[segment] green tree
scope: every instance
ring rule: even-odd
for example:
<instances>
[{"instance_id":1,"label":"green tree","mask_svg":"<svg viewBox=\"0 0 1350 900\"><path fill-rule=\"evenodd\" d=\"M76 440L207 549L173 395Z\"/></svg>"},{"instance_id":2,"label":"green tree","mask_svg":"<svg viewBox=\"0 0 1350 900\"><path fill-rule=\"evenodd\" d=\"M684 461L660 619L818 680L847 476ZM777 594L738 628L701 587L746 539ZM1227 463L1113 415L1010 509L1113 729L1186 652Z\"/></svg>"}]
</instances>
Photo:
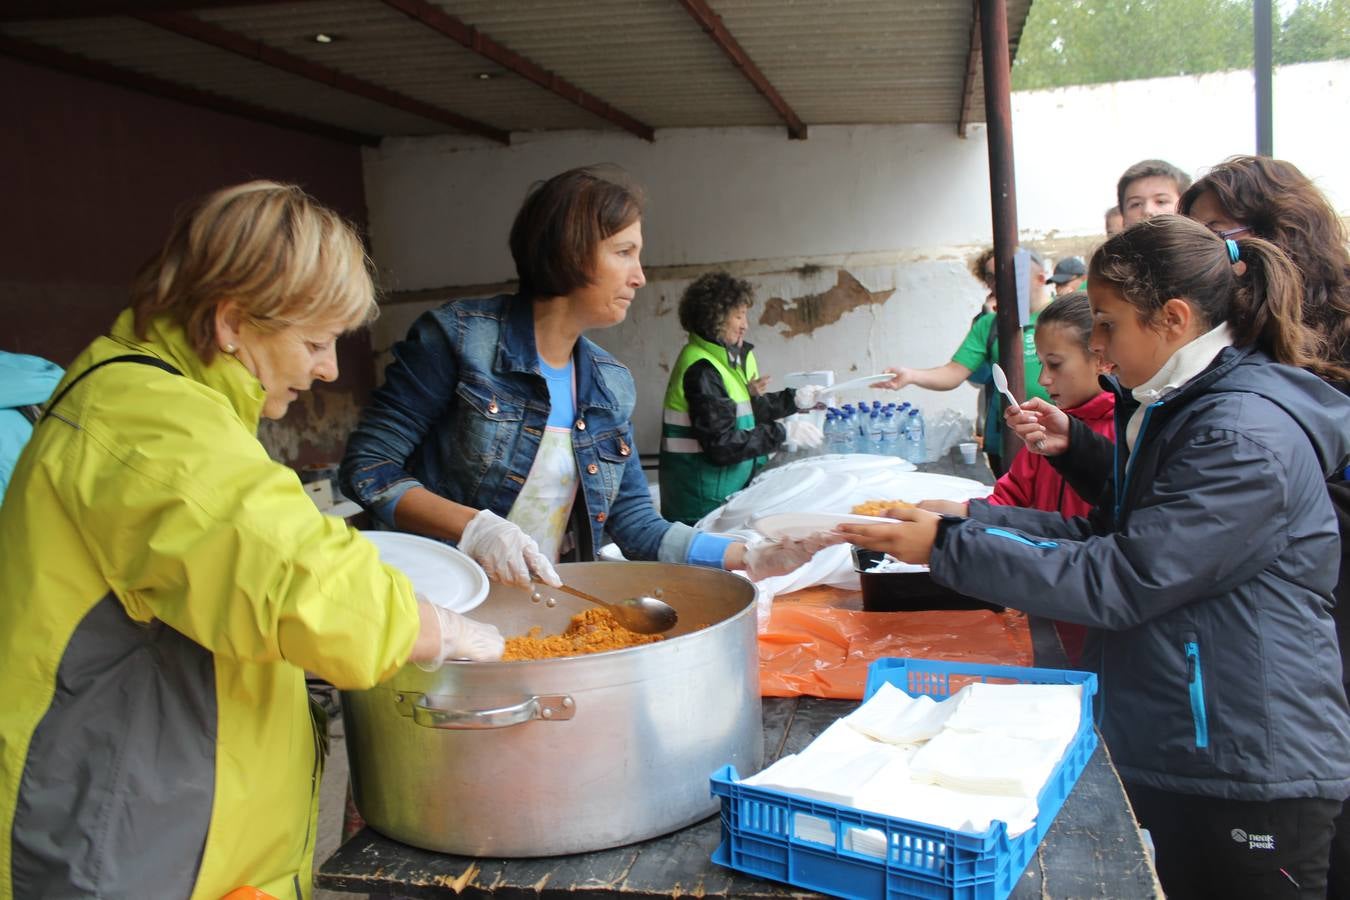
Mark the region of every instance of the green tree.
<instances>
[{"instance_id":1,"label":"green tree","mask_svg":"<svg viewBox=\"0 0 1350 900\"><path fill-rule=\"evenodd\" d=\"M1274 59L1277 64L1282 64L1350 58L1350 0L1302 0L1283 22L1274 46Z\"/></svg>"},{"instance_id":2,"label":"green tree","mask_svg":"<svg viewBox=\"0 0 1350 900\"><path fill-rule=\"evenodd\" d=\"M1012 73L1015 91L1250 68L1253 60L1253 21L1251 0L1034 0L1019 45ZM1350 57L1350 0L1300 0L1276 32L1275 59L1282 63Z\"/></svg>"}]
</instances>

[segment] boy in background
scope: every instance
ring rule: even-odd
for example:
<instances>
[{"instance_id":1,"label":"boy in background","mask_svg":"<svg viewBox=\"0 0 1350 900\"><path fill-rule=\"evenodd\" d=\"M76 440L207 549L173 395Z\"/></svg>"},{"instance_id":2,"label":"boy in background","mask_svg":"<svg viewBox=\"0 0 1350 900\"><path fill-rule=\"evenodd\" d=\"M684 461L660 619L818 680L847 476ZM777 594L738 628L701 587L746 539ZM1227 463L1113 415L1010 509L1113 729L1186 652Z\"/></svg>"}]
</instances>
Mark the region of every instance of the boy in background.
<instances>
[{"instance_id":1,"label":"boy in background","mask_svg":"<svg viewBox=\"0 0 1350 900\"><path fill-rule=\"evenodd\" d=\"M1111 206L1105 213L1105 217L1104 224L1107 237L1111 237L1123 230L1124 226L1123 221L1123 217L1119 206Z\"/></svg>"},{"instance_id":2,"label":"boy in background","mask_svg":"<svg viewBox=\"0 0 1350 900\"><path fill-rule=\"evenodd\" d=\"M1123 227L1127 228L1139 222L1157 215L1176 213L1181 194L1191 185L1191 179L1189 175L1166 161L1150 158L1130 166L1119 179L1117 189L1118 205L1123 217Z\"/></svg>"}]
</instances>

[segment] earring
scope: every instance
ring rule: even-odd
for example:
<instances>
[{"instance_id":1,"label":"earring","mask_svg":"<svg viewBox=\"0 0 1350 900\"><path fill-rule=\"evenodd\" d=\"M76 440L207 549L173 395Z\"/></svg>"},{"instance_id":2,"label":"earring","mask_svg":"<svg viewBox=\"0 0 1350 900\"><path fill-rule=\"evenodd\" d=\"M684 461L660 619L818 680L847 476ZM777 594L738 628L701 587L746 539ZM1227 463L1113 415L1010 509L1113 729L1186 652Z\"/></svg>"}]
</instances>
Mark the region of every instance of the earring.
<instances>
[{"instance_id":1,"label":"earring","mask_svg":"<svg viewBox=\"0 0 1350 900\"><path fill-rule=\"evenodd\" d=\"M225 354L234 355L237 351L237 347L232 343L227 343L222 349Z\"/></svg>"}]
</instances>

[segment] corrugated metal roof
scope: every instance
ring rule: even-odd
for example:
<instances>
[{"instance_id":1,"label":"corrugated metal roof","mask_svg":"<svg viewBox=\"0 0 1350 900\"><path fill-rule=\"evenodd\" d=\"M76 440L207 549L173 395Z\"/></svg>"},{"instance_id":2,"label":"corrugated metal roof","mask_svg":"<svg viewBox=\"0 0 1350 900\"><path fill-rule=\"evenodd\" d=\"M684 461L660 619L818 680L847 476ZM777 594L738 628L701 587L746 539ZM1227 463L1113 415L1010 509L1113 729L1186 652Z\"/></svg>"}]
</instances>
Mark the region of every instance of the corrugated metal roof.
<instances>
[{"instance_id":1,"label":"corrugated metal roof","mask_svg":"<svg viewBox=\"0 0 1350 900\"><path fill-rule=\"evenodd\" d=\"M781 124L776 113L675 0L522 0L506 4L496 0L458 0L436 4L537 63L560 74L618 108L655 127L671 127Z\"/></svg>"},{"instance_id":2,"label":"corrugated metal roof","mask_svg":"<svg viewBox=\"0 0 1350 900\"><path fill-rule=\"evenodd\" d=\"M381 3L364 0L327 0L269 7L243 7L201 11L195 16L288 52L454 112L508 130L599 128L612 126L575 105L516 76L507 74L484 58ZM338 36L332 44L317 44L312 38L316 31ZM477 75L486 72L496 77L481 81Z\"/></svg>"},{"instance_id":3,"label":"corrugated metal roof","mask_svg":"<svg viewBox=\"0 0 1350 900\"><path fill-rule=\"evenodd\" d=\"M334 89L132 19L119 17L36 22L10 23L3 28L6 34L193 88L356 130L381 135L423 135L445 132L446 126Z\"/></svg>"},{"instance_id":4,"label":"corrugated metal roof","mask_svg":"<svg viewBox=\"0 0 1350 900\"><path fill-rule=\"evenodd\" d=\"M967 71L973 1L964 0L709 0L712 9L792 110L807 124L958 123ZM677 0L437 0L432 5L649 127L782 125L779 114ZM378 0L283 1L197 10L191 16L247 38L449 112L504 130L612 129L618 126L504 68ZM452 126L336 89L126 16L0 22L0 33L232 99L376 136L453 133ZM1032 0L1009 0L1009 29L1015 46ZM984 119L981 83L977 70L970 120ZM335 43L319 44L312 39L319 31L337 36Z\"/></svg>"}]
</instances>

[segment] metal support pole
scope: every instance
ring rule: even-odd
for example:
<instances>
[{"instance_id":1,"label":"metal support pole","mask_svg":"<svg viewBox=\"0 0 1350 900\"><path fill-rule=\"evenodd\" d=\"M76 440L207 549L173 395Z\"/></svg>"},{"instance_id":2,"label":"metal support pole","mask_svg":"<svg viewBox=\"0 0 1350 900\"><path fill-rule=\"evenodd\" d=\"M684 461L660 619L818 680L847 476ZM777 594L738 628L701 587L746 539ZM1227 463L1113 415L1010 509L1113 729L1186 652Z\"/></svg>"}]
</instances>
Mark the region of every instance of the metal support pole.
<instances>
[{"instance_id":1,"label":"metal support pole","mask_svg":"<svg viewBox=\"0 0 1350 900\"><path fill-rule=\"evenodd\" d=\"M1258 155L1269 157L1273 155L1273 118L1272 114L1273 96L1272 73L1273 62L1272 5L1271 0L1254 0L1253 8L1254 22L1254 63L1256 122L1256 142Z\"/></svg>"},{"instance_id":2,"label":"metal support pole","mask_svg":"<svg viewBox=\"0 0 1350 900\"><path fill-rule=\"evenodd\" d=\"M986 113L995 269L996 320L999 348L999 361L1007 376L1010 390L1016 398L1026 397L1023 357L1023 336L1019 321L1013 259L1018 243L1010 92L1011 68L1005 0L980 0L979 8L982 62ZM987 448L992 452L1000 452L1006 467L1022 445L1015 434L1005 427L1002 448Z\"/></svg>"}]
</instances>

